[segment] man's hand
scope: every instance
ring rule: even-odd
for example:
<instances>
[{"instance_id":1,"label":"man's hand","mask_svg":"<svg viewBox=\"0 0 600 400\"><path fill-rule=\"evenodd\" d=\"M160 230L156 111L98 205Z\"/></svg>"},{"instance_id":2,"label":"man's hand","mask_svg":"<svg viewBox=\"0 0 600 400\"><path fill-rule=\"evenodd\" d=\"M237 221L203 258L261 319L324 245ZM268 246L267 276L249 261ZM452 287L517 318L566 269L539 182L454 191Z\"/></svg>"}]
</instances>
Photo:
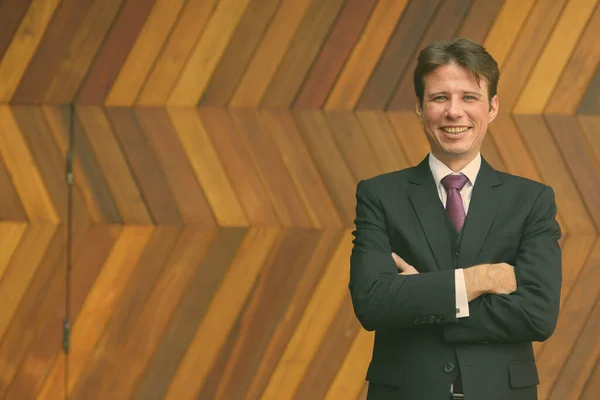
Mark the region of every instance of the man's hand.
<instances>
[{"instance_id":1,"label":"man's hand","mask_svg":"<svg viewBox=\"0 0 600 400\"><path fill-rule=\"evenodd\" d=\"M411 265L405 262L401 257L394 253L392 253L392 258L393 258L396 265L399 270L399 275L408 275L419 274L419 272Z\"/></svg>"},{"instance_id":2,"label":"man's hand","mask_svg":"<svg viewBox=\"0 0 600 400\"><path fill-rule=\"evenodd\" d=\"M514 267L506 263L499 263L497 264L483 264L464 269L464 275L468 299L470 301L485 293L496 294L509 294L513 292L517 289L516 277L515 276Z\"/></svg>"}]
</instances>

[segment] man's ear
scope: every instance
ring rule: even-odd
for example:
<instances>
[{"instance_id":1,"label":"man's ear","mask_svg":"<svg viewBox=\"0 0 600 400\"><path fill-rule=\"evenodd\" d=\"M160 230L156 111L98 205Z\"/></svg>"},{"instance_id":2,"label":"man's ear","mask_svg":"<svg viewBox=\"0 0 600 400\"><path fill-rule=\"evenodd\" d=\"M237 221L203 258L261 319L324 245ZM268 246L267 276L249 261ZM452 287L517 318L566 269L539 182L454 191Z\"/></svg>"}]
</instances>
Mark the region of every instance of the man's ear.
<instances>
[{"instance_id":1,"label":"man's ear","mask_svg":"<svg viewBox=\"0 0 600 400\"><path fill-rule=\"evenodd\" d=\"M488 123L491 123L496 117L498 113L499 109L499 103L498 96L494 95L490 102L489 116L489 120Z\"/></svg>"},{"instance_id":2,"label":"man's ear","mask_svg":"<svg viewBox=\"0 0 600 400\"><path fill-rule=\"evenodd\" d=\"M415 108L416 112L419 117L419 119L422 119L422 113L423 109L422 108L422 103L421 101L417 96L415 104Z\"/></svg>"}]
</instances>

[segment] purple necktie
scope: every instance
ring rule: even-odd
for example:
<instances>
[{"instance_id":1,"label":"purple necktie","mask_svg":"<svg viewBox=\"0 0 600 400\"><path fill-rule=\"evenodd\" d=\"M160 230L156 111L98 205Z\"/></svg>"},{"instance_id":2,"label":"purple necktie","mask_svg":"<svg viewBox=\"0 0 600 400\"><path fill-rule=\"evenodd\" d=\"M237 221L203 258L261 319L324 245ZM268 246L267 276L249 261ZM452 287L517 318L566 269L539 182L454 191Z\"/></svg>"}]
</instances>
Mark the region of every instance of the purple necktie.
<instances>
[{"instance_id":1,"label":"purple necktie","mask_svg":"<svg viewBox=\"0 0 600 400\"><path fill-rule=\"evenodd\" d=\"M462 175L448 175L441 180L441 181L447 192L447 196L446 209L453 224L457 231L460 232L463 226L465 219L465 211L462 198L460 192L468 180L467 176L460 174Z\"/></svg>"}]
</instances>

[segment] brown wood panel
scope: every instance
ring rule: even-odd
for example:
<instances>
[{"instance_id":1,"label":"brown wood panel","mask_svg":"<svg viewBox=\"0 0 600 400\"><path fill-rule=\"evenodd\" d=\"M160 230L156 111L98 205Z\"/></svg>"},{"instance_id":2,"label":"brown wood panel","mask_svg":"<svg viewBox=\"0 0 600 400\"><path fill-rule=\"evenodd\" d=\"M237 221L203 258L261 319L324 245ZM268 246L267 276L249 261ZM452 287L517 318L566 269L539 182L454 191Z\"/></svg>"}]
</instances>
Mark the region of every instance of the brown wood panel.
<instances>
[{"instance_id":1,"label":"brown wood panel","mask_svg":"<svg viewBox=\"0 0 600 400\"><path fill-rule=\"evenodd\" d=\"M205 127L207 136L211 138L216 151L220 154L224 169L230 178L236 194L252 225L264 225L279 226L281 222L278 218L276 210L269 197L253 162L246 143L240 136L234 122L226 111L222 109L209 110L205 109L199 109L198 114L202 120Z\"/></svg>"},{"instance_id":2,"label":"brown wood panel","mask_svg":"<svg viewBox=\"0 0 600 400\"><path fill-rule=\"evenodd\" d=\"M363 30L378 0L348 0L336 21L326 42L311 69L293 106L299 108L321 108L333 86L337 77Z\"/></svg>"},{"instance_id":3,"label":"brown wood panel","mask_svg":"<svg viewBox=\"0 0 600 400\"><path fill-rule=\"evenodd\" d=\"M343 226L348 227L353 226L355 201L355 189L356 181L341 155L333 138L325 116L319 111L299 111L294 113L300 132L322 175L331 197L341 216Z\"/></svg>"},{"instance_id":4,"label":"brown wood panel","mask_svg":"<svg viewBox=\"0 0 600 400\"><path fill-rule=\"evenodd\" d=\"M249 152L258 172L266 192L272 203L279 219L284 227L294 226L301 228L313 227L309 215L289 175L275 144L271 139L258 112L254 110L232 110L231 115L238 129L238 139L246 142Z\"/></svg>"},{"instance_id":5,"label":"brown wood panel","mask_svg":"<svg viewBox=\"0 0 600 400\"><path fill-rule=\"evenodd\" d=\"M65 0L60 3L54 14L33 58L32 58L12 99L14 103L29 104L40 103L44 97L44 93L50 84L54 75L60 66L62 58L68 50L70 42L77 30L78 26L93 0Z\"/></svg>"},{"instance_id":6,"label":"brown wood panel","mask_svg":"<svg viewBox=\"0 0 600 400\"><path fill-rule=\"evenodd\" d=\"M472 0L447 0L442 2L430 23L427 30L418 46L419 51L427 45L436 40L449 40L455 37L459 31L472 4ZM387 109L392 110L403 111L414 110L415 100L415 95L413 85L413 76L412 72L416 65L416 61L417 57L413 57L408 69L411 73L404 75L396 89L391 100L387 105Z\"/></svg>"},{"instance_id":7,"label":"brown wood panel","mask_svg":"<svg viewBox=\"0 0 600 400\"><path fill-rule=\"evenodd\" d=\"M115 135L129 167L141 191L141 195L145 202L151 215L153 223L158 224L174 225L181 224L182 220L165 180L164 175L152 150L137 120L133 110L124 108L108 108L107 116L115 131Z\"/></svg>"},{"instance_id":8,"label":"brown wood panel","mask_svg":"<svg viewBox=\"0 0 600 400\"><path fill-rule=\"evenodd\" d=\"M211 298L215 295L247 232L247 228L222 228L217 231L214 239L190 280L177 307L173 312L167 328L160 343L146 367L134 393L130 398L139 400L164 399L179 364L185 355L187 348L190 344L199 325L209 307ZM109 391L106 395L111 396Z\"/></svg>"},{"instance_id":9,"label":"brown wood panel","mask_svg":"<svg viewBox=\"0 0 600 400\"><path fill-rule=\"evenodd\" d=\"M577 110L577 114L582 115L596 115L600 114L600 64L598 63L597 68L581 101Z\"/></svg>"},{"instance_id":10,"label":"brown wood panel","mask_svg":"<svg viewBox=\"0 0 600 400\"><path fill-rule=\"evenodd\" d=\"M26 221L28 218L22 203L14 187L10 174L2 157L0 157L0 220Z\"/></svg>"},{"instance_id":11,"label":"brown wood panel","mask_svg":"<svg viewBox=\"0 0 600 400\"><path fill-rule=\"evenodd\" d=\"M188 0L180 16L161 53L156 60L135 103L147 105L165 105L170 94L197 40L203 31L207 22L212 15L215 9L216 0Z\"/></svg>"},{"instance_id":12,"label":"brown wood panel","mask_svg":"<svg viewBox=\"0 0 600 400\"><path fill-rule=\"evenodd\" d=\"M584 135L584 139L587 147L595 157L591 157L595 162L596 168L600 170L600 135L597 133L600 132L600 120L599 116L582 116L578 118L581 129Z\"/></svg>"},{"instance_id":13,"label":"brown wood panel","mask_svg":"<svg viewBox=\"0 0 600 400\"><path fill-rule=\"evenodd\" d=\"M505 0L486 0L488 1L475 0L473 3L457 36L469 38L474 41L482 44L493 24L496 20L505 3Z\"/></svg>"},{"instance_id":14,"label":"brown wood panel","mask_svg":"<svg viewBox=\"0 0 600 400\"><path fill-rule=\"evenodd\" d=\"M64 57L61 57L60 65L56 67L56 71L52 76L43 96L44 103L59 104L70 103L74 101L77 93L110 29L114 20L122 5L124 0L94 0L81 20L77 29L72 36L71 40L66 49Z\"/></svg>"},{"instance_id":15,"label":"brown wood panel","mask_svg":"<svg viewBox=\"0 0 600 400\"><path fill-rule=\"evenodd\" d=\"M137 118L158 161L157 162L164 174L167 186L172 194L183 223L195 223L207 226L215 226L216 222L211 209L200 185L194 174L193 170L189 161L165 110L160 108L140 108L136 110Z\"/></svg>"},{"instance_id":16,"label":"brown wood panel","mask_svg":"<svg viewBox=\"0 0 600 400\"><path fill-rule=\"evenodd\" d=\"M431 1L410 1L403 13L380 59L372 73L356 105L356 109L364 109L379 110L384 109L394 92L402 76L412 74L412 70L408 70L410 61L417 56L418 46L441 2L437 0Z\"/></svg>"},{"instance_id":17,"label":"brown wood panel","mask_svg":"<svg viewBox=\"0 0 600 400\"><path fill-rule=\"evenodd\" d=\"M178 19L187 0L156 0L134 44L107 95L105 105L111 105L132 106L136 99L156 59L160 54L162 48Z\"/></svg>"},{"instance_id":18,"label":"brown wood panel","mask_svg":"<svg viewBox=\"0 0 600 400\"><path fill-rule=\"evenodd\" d=\"M0 2L0 60L2 59L16 31L32 0L5 0Z\"/></svg>"},{"instance_id":19,"label":"brown wood panel","mask_svg":"<svg viewBox=\"0 0 600 400\"><path fill-rule=\"evenodd\" d=\"M267 29L279 5L282 0L250 0L249 4L236 28L234 33L209 82L200 100L198 105L217 106L226 106L232 97Z\"/></svg>"},{"instance_id":20,"label":"brown wood panel","mask_svg":"<svg viewBox=\"0 0 600 400\"><path fill-rule=\"evenodd\" d=\"M286 111L269 111L262 112L262 118L267 130L270 132L271 138L277 146L291 179L294 183L315 227L320 228L326 227L335 228L341 228L342 224L339 214L327 190L323 180L315 164L292 115Z\"/></svg>"},{"instance_id":21,"label":"brown wood panel","mask_svg":"<svg viewBox=\"0 0 600 400\"><path fill-rule=\"evenodd\" d=\"M110 359L110 365L101 371L94 371L95 365L91 363L73 386L72 399L128 399L134 390L163 335L171 317L196 270L193 266L198 267L207 249L214 240L215 232L198 226L188 225L184 229L163 268L160 275L130 331L123 339L117 350Z\"/></svg>"},{"instance_id":22,"label":"brown wood panel","mask_svg":"<svg viewBox=\"0 0 600 400\"><path fill-rule=\"evenodd\" d=\"M77 103L89 105L94 104L98 105L103 104L108 94L132 47L155 0L126 0L114 22L85 79L77 95Z\"/></svg>"},{"instance_id":23,"label":"brown wood panel","mask_svg":"<svg viewBox=\"0 0 600 400\"><path fill-rule=\"evenodd\" d=\"M261 108L287 108L291 106L311 66L330 33L330 27L337 17L345 0L332 0L325 2L313 2L307 12L296 34L269 85L260 103Z\"/></svg>"},{"instance_id":24,"label":"brown wood panel","mask_svg":"<svg viewBox=\"0 0 600 400\"><path fill-rule=\"evenodd\" d=\"M416 165L421 162L430 150L428 142L421 123L415 112L389 112L387 116L406 155L410 165Z\"/></svg>"}]
</instances>

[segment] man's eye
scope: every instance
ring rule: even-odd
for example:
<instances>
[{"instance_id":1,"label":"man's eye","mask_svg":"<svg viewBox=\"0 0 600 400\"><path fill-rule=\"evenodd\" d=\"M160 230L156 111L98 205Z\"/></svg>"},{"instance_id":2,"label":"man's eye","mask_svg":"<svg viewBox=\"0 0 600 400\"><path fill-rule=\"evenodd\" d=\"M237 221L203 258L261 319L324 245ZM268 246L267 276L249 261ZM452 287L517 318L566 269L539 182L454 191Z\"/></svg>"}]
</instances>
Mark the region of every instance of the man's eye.
<instances>
[{"instance_id":1,"label":"man's eye","mask_svg":"<svg viewBox=\"0 0 600 400\"><path fill-rule=\"evenodd\" d=\"M465 96L464 99L468 101L472 101L477 99L473 96Z\"/></svg>"},{"instance_id":2,"label":"man's eye","mask_svg":"<svg viewBox=\"0 0 600 400\"><path fill-rule=\"evenodd\" d=\"M443 101L447 99L447 97L445 96L438 96L434 97L434 100L437 101Z\"/></svg>"}]
</instances>

